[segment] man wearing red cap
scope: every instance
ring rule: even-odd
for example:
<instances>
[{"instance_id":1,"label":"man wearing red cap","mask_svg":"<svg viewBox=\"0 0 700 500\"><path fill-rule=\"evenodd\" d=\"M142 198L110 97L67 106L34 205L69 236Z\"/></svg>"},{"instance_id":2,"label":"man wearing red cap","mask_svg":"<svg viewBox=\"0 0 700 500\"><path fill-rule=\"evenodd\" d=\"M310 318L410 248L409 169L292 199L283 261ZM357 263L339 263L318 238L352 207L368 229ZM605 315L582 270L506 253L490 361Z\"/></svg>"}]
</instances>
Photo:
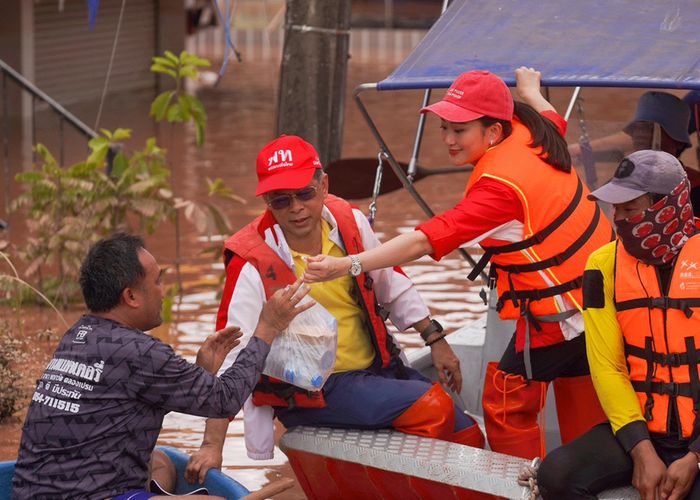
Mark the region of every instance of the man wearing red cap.
<instances>
[{"instance_id":1,"label":"man wearing red cap","mask_svg":"<svg viewBox=\"0 0 700 500\"><path fill-rule=\"evenodd\" d=\"M405 432L483 447L484 438L475 421L456 408L441 384L434 384L402 362L398 345L387 331L384 319L389 318L400 331L413 326L431 348L433 360L442 382L458 392L462 381L458 360L445 340L441 325L429 317L429 312L408 278L397 269L389 268L366 273L358 272L327 283L311 285L310 296L338 320L338 345L334 370L320 392L312 392L263 376L244 408L245 437L249 457L256 459L273 458L273 415L287 427L304 424L369 429L392 427ZM259 311L275 289L288 285L305 272L307 255L325 254L341 257L380 245L364 215L343 200L328 194L328 179L312 146L297 136L281 136L263 148L257 157L258 195L263 197L268 207L266 212L225 242L226 281L216 325L238 324L243 332L242 347L255 327ZM203 477L209 467L221 465L221 453L228 421L208 420L201 450L193 455L188 468L189 478ZM239 351L234 349L223 367L230 365Z\"/></svg>"}]
</instances>

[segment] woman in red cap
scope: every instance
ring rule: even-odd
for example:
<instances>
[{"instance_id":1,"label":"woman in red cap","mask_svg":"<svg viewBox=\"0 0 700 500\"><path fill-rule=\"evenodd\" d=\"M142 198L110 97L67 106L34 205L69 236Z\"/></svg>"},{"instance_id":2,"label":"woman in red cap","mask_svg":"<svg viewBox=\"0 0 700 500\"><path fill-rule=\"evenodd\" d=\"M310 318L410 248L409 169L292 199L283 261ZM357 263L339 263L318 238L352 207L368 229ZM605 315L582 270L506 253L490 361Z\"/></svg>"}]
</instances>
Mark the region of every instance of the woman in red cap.
<instances>
[{"instance_id":1,"label":"woman in red cap","mask_svg":"<svg viewBox=\"0 0 700 500\"><path fill-rule=\"evenodd\" d=\"M468 71L457 78L441 101L420 110L440 117L442 138L453 166L475 165L463 199L453 208L418 226L414 232L403 234L374 249L340 259L322 255L311 258L304 278L308 281L320 281L406 263L427 254L437 260L460 246L480 244L486 252L469 279L475 279L487 262L491 261L490 276L496 280L498 295L497 308L502 319L517 319L516 331L499 363L490 363L486 373L483 401L487 437L492 450L529 458L544 455L543 431L537 418L544 405L548 383L554 380L562 440L568 442L604 419L589 377L583 333L581 279L588 254L611 240L612 228L595 203L587 199L588 191L573 170L564 137L566 123L540 93L540 73L524 66L516 70L517 90L524 102L515 102L503 80L486 71Z\"/></svg>"}]
</instances>

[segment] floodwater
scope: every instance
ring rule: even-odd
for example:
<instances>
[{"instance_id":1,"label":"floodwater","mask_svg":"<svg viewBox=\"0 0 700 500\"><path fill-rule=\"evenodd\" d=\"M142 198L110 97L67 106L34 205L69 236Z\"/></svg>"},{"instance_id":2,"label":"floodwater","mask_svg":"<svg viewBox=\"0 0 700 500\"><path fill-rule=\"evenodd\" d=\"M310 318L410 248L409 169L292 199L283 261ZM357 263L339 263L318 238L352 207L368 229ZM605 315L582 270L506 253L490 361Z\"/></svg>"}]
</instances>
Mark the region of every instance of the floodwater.
<instances>
[{"instance_id":1,"label":"floodwater","mask_svg":"<svg viewBox=\"0 0 700 500\"><path fill-rule=\"evenodd\" d=\"M109 97L100 127L113 129L118 126L134 128L134 139L127 147L138 148L146 136L157 134L161 144L169 150L176 194L200 200L206 199L206 178L222 177L236 194L246 199L246 204L228 202L223 208L236 230L263 211L263 204L255 198L255 159L257 150L274 137L275 109L280 62L273 58L266 60L250 59L242 64L231 62L226 75L216 87L202 87L199 92L209 115L206 145L199 149L194 145L194 131L166 126L155 129L147 115L151 94ZM223 266L217 257L200 255L204 248L221 243L224 234L210 240L197 234L191 226L184 224L182 243L182 269L185 285L183 299L175 306L173 322L158 329L155 333L178 351L192 361L202 340L213 331ZM465 278L470 268L456 252L437 263L425 258L404 267L434 314L449 332L483 315L485 308L478 295L481 284L469 285ZM375 92L363 94L363 99L394 154L404 162L410 157L422 92L402 91L386 95ZM351 98L351 91L358 83L380 81L393 70L395 63L350 60L342 156L375 158L378 149ZM277 449L273 461L248 460L244 448L242 418L231 421L224 451L223 469L253 491L278 478L294 476L283 454ZM632 116L634 103L641 92L628 90L602 93L591 91L585 96L588 131L593 137L616 131ZM375 229L384 240L411 229L426 218L407 192L397 191L380 197ZM461 197L467 180L466 173L446 176L434 176L417 183L418 190L436 212L447 209ZM176 446L190 452L196 450L201 442L204 419L172 413L166 419L159 443ZM420 165L435 166L446 164L447 154L439 141L438 122L429 118L420 158ZM165 225L147 240L151 250L163 264L172 265L175 259L173 226ZM92 127L95 114L95 103L77 103L69 108ZM551 99L563 113L571 89L553 89ZM416 334L398 334L399 341L410 350L422 344ZM51 144L56 138L40 124L37 139ZM581 133L575 118L569 129L569 140L575 142ZM276 498L304 498L298 486ZM604 181L610 174L613 165L603 165L598 177ZM14 227L22 227L17 215L9 217ZM366 212L369 200L358 200L358 205ZM13 240L22 239L21 231L14 231ZM172 272L167 280L174 282Z\"/></svg>"}]
</instances>

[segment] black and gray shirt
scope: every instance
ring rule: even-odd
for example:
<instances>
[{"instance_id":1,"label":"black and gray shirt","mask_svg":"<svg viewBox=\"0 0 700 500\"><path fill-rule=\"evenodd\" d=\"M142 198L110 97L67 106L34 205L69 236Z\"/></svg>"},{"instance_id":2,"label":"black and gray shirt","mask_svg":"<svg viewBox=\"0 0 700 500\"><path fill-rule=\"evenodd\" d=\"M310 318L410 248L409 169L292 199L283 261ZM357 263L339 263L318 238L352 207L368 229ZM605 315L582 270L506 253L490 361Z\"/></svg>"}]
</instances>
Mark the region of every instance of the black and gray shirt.
<instances>
[{"instance_id":1,"label":"black and gray shirt","mask_svg":"<svg viewBox=\"0 0 700 500\"><path fill-rule=\"evenodd\" d=\"M144 487L148 474L148 464L165 416L170 410L208 417L232 417L237 414L259 378L270 347L255 336L232 366L219 378L177 356L170 346L147 334L105 319L87 315L75 323L64 335L36 388L23 429L13 485L13 499L63 498L105 498Z\"/></svg>"}]
</instances>

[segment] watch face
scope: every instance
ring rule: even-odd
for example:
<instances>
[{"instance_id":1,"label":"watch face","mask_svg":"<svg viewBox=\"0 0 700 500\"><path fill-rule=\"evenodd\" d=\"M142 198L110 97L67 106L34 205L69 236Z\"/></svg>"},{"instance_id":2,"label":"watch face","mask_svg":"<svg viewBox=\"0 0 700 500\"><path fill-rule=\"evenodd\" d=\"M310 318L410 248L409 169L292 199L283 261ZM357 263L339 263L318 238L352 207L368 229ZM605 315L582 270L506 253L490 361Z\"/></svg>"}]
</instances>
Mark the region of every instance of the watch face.
<instances>
[{"instance_id":1,"label":"watch face","mask_svg":"<svg viewBox=\"0 0 700 500\"><path fill-rule=\"evenodd\" d=\"M352 256L350 257L351 261L351 265L349 269L349 273L354 277L356 277L360 275L361 271L361 264L358 258Z\"/></svg>"}]
</instances>

